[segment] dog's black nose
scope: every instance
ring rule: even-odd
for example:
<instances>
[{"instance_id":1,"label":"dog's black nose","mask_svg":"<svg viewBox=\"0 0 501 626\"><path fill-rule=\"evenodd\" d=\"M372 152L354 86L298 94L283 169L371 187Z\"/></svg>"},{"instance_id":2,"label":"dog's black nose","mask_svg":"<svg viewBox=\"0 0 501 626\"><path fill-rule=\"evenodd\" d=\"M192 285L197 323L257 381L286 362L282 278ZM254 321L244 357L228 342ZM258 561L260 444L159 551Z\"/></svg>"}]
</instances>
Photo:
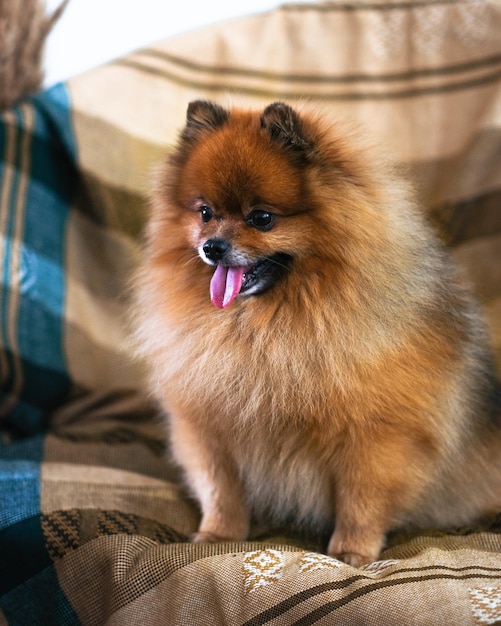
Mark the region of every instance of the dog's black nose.
<instances>
[{"instance_id":1,"label":"dog's black nose","mask_svg":"<svg viewBox=\"0 0 501 626\"><path fill-rule=\"evenodd\" d=\"M214 238L206 241L203 245L203 249L204 253L208 260L212 261L216 263L222 260L225 254L231 247L228 241L224 239L220 239Z\"/></svg>"}]
</instances>

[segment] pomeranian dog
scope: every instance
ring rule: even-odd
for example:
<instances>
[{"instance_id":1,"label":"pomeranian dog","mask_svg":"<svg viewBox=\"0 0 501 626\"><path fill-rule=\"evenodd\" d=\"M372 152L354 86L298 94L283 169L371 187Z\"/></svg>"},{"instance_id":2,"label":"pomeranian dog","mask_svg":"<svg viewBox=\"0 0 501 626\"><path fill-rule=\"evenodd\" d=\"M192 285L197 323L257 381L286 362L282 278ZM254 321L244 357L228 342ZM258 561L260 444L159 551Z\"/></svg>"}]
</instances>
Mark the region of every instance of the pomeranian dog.
<instances>
[{"instance_id":1,"label":"pomeranian dog","mask_svg":"<svg viewBox=\"0 0 501 626\"><path fill-rule=\"evenodd\" d=\"M495 410L496 378L486 331L475 301L463 285L450 258L415 205L406 185L376 156L313 110L276 102L257 112L237 108L228 110L208 100L189 103L186 123L178 144L161 169L154 195L144 261L137 277L138 340L151 368L151 388L168 416L171 450L201 508L201 521L194 542L246 540L252 518L293 525L330 537L327 553L356 567L377 559L389 530L404 526L445 528L467 523L501 506L501 429Z\"/></svg>"}]
</instances>

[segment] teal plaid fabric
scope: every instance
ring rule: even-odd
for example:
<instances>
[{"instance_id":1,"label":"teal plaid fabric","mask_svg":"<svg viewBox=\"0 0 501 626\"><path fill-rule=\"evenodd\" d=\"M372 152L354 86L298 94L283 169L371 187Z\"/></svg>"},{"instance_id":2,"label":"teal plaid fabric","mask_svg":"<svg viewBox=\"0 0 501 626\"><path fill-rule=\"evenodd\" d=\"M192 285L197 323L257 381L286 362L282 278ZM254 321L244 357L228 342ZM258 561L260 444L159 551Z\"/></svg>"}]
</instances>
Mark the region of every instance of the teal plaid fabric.
<instances>
[{"instance_id":1,"label":"teal plaid fabric","mask_svg":"<svg viewBox=\"0 0 501 626\"><path fill-rule=\"evenodd\" d=\"M47 411L61 404L70 387L62 342L65 307L65 231L67 219L78 182L78 175L75 165L76 148L71 123L69 100L65 86L59 85L5 113L0 119L0 187L1 191L0 220L0 420L7 421L20 433L39 432L43 426Z\"/></svg>"}]
</instances>

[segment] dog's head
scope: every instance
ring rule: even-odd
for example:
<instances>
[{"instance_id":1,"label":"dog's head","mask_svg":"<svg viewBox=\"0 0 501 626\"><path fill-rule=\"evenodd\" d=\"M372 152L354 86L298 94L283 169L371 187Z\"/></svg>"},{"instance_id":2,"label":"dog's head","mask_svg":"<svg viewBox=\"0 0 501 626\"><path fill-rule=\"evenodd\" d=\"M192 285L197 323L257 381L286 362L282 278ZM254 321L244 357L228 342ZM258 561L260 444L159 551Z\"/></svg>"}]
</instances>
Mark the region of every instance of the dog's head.
<instances>
[{"instance_id":1,"label":"dog's head","mask_svg":"<svg viewBox=\"0 0 501 626\"><path fill-rule=\"evenodd\" d=\"M285 280L298 260L306 256L323 258L326 250L332 248L332 241L321 225L319 209L326 204L320 190L322 176L332 182L332 169L330 156L324 147L319 152L317 144L322 142L322 132L287 104L276 102L259 112L236 109L229 111L210 101L193 101L188 107L186 124L176 151L170 158L169 203L180 212L189 242L204 263L215 267L210 284L211 300L216 307L227 308L237 296L261 295ZM322 164L319 154L327 161Z\"/></svg>"}]
</instances>

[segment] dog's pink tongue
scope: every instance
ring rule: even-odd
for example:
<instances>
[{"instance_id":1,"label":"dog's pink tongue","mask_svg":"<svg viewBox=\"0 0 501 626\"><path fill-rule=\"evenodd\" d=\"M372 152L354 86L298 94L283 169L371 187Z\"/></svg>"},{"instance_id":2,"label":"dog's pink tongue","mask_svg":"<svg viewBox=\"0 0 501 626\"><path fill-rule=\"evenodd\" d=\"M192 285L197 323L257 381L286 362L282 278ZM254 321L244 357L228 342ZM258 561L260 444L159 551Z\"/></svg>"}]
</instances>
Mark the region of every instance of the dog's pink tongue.
<instances>
[{"instance_id":1,"label":"dog's pink tongue","mask_svg":"<svg viewBox=\"0 0 501 626\"><path fill-rule=\"evenodd\" d=\"M223 309L229 306L238 294L242 285L245 267L225 267L221 265L217 265L216 269L210 283L210 294L212 303L217 307Z\"/></svg>"}]
</instances>

